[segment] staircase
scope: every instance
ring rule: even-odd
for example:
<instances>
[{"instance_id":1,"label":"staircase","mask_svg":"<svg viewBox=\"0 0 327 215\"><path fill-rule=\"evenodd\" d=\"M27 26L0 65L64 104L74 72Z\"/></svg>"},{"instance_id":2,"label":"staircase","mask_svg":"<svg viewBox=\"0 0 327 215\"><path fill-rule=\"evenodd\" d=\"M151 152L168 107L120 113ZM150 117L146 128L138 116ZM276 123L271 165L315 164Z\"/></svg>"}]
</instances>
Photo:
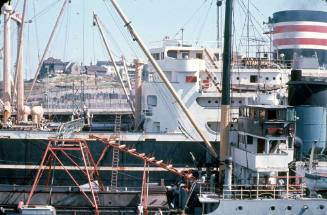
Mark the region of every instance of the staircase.
<instances>
[{"instance_id":1,"label":"staircase","mask_svg":"<svg viewBox=\"0 0 327 215\"><path fill-rule=\"evenodd\" d=\"M111 184L111 188L112 190L116 190L117 188L118 175L119 157L119 149L115 148L113 148L112 165L112 169ZM116 138L116 142L119 146L120 144L120 140L121 122L121 114L116 114L115 119L114 131Z\"/></svg>"}]
</instances>

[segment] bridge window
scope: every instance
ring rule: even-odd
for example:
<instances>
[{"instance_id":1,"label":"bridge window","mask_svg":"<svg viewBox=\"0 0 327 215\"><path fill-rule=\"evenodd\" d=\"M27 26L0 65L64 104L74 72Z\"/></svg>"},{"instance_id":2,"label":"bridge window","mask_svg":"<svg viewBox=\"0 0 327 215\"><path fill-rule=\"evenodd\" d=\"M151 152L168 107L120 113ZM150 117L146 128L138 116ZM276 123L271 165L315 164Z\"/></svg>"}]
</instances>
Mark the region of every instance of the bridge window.
<instances>
[{"instance_id":1,"label":"bridge window","mask_svg":"<svg viewBox=\"0 0 327 215\"><path fill-rule=\"evenodd\" d=\"M253 144L253 137L248 135L247 136L247 144Z\"/></svg>"},{"instance_id":2,"label":"bridge window","mask_svg":"<svg viewBox=\"0 0 327 215\"><path fill-rule=\"evenodd\" d=\"M258 76L256 75L250 75L250 83L258 83Z\"/></svg>"},{"instance_id":3,"label":"bridge window","mask_svg":"<svg viewBox=\"0 0 327 215\"><path fill-rule=\"evenodd\" d=\"M189 57L189 52L182 52L182 59L188 59Z\"/></svg>"},{"instance_id":4,"label":"bridge window","mask_svg":"<svg viewBox=\"0 0 327 215\"><path fill-rule=\"evenodd\" d=\"M153 58L156 60L160 60L160 53L152 53Z\"/></svg>"},{"instance_id":5,"label":"bridge window","mask_svg":"<svg viewBox=\"0 0 327 215\"><path fill-rule=\"evenodd\" d=\"M177 56L177 51L175 50L170 50L167 52L167 56L173 58L175 58L176 60Z\"/></svg>"}]
</instances>

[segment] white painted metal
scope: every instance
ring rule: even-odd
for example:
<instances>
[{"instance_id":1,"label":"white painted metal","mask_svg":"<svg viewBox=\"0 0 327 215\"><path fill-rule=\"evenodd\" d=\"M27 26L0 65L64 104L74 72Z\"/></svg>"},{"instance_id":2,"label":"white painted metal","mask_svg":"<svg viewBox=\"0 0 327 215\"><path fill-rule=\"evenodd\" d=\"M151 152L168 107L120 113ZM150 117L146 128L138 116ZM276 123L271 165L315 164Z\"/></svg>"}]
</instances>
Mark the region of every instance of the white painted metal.
<instances>
[{"instance_id":1,"label":"white painted metal","mask_svg":"<svg viewBox=\"0 0 327 215\"><path fill-rule=\"evenodd\" d=\"M123 13L122 11L115 0L111 0L112 3L114 7L124 22L128 29L139 45L155 69L157 73L165 84L169 91L173 96L176 100L176 101L179 105L194 128L200 136L203 141L205 144L209 152L212 156L217 157L217 155L214 149L206 136L201 130L192 116L191 113L180 98L180 97L173 87L160 67L145 46L143 42L135 31L131 25L131 23Z\"/></svg>"}]
</instances>

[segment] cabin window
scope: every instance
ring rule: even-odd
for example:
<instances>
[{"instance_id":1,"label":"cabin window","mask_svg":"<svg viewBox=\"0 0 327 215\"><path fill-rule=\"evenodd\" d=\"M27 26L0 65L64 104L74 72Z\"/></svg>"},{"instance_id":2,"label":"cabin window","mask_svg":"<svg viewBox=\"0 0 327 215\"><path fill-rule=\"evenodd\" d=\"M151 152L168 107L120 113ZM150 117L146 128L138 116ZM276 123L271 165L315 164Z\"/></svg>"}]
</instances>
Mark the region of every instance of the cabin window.
<instances>
[{"instance_id":1,"label":"cabin window","mask_svg":"<svg viewBox=\"0 0 327 215\"><path fill-rule=\"evenodd\" d=\"M156 60L160 60L160 53L152 53L153 58Z\"/></svg>"},{"instance_id":2,"label":"cabin window","mask_svg":"<svg viewBox=\"0 0 327 215\"><path fill-rule=\"evenodd\" d=\"M170 50L167 52L167 56L173 58L175 58L176 60L177 56L177 51L175 50Z\"/></svg>"},{"instance_id":3,"label":"cabin window","mask_svg":"<svg viewBox=\"0 0 327 215\"><path fill-rule=\"evenodd\" d=\"M182 52L182 59L189 59L189 52Z\"/></svg>"},{"instance_id":4,"label":"cabin window","mask_svg":"<svg viewBox=\"0 0 327 215\"><path fill-rule=\"evenodd\" d=\"M276 120L277 118L277 110L267 110L267 120Z\"/></svg>"},{"instance_id":5,"label":"cabin window","mask_svg":"<svg viewBox=\"0 0 327 215\"><path fill-rule=\"evenodd\" d=\"M147 105L153 107L157 106L157 96L153 95L148 95L147 98Z\"/></svg>"},{"instance_id":6,"label":"cabin window","mask_svg":"<svg viewBox=\"0 0 327 215\"><path fill-rule=\"evenodd\" d=\"M248 135L247 136L247 144L251 145L252 143L253 145L253 137Z\"/></svg>"},{"instance_id":7,"label":"cabin window","mask_svg":"<svg viewBox=\"0 0 327 215\"><path fill-rule=\"evenodd\" d=\"M258 76L256 75L250 75L250 83L258 83Z\"/></svg>"},{"instance_id":8,"label":"cabin window","mask_svg":"<svg viewBox=\"0 0 327 215\"><path fill-rule=\"evenodd\" d=\"M203 57L202 53L196 53L196 58L199 59L203 59Z\"/></svg>"}]
</instances>

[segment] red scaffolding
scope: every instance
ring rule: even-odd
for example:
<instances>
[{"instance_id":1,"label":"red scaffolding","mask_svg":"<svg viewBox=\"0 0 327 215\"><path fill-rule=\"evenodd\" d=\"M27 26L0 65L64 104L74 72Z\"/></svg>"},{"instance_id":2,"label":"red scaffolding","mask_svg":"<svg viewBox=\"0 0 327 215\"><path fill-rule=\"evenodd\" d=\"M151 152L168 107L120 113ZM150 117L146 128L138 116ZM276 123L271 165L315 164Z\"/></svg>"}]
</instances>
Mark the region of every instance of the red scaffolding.
<instances>
[{"instance_id":1,"label":"red scaffolding","mask_svg":"<svg viewBox=\"0 0 327 215\"><path fill-rule=\"evenodd\" d=\"M95 214L99 214L99 208L100 202L98 194L98 190L103 190L103 186L100 179L98 169L96 164L91 154L87 144L85 140L81 139L49 139L47 147L44 153L35 178L33 185L27 200L26 204L27 208L31 202L32 197L37 187L40 180L45 169L48 169L48 176L47 183L51 176L50 172L53 170L56 170L56 167L52 168L53 164L55 161L59 163L61 167L60 169L64 170L67 174L72 180L74 184L78 187L80 191L84 196L90 203L95 210ZM78 181L66 166L69 164L70 166L72 165L78 170L82 172L86 179L89 186L89 190L81 187L80 183ZM80 159L76 154L80 153ZM75 153L75 156L74 156L69 153Z\"/></svg>"}]
</instances>

